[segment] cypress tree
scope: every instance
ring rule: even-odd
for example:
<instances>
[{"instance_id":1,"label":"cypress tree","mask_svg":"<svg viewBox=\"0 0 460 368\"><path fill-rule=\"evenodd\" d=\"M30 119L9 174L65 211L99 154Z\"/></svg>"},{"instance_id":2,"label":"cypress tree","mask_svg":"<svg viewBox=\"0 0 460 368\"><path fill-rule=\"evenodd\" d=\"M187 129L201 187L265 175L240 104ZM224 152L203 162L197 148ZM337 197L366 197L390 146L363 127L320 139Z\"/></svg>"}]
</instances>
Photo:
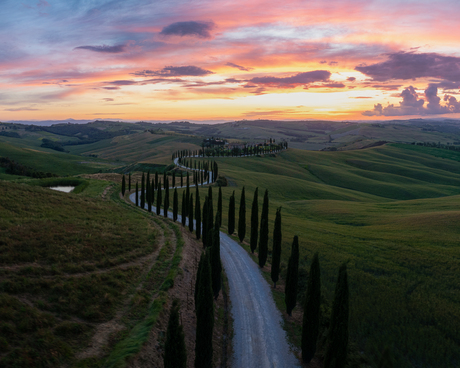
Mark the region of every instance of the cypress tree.
<instances>
[{"instance_id":1,"label":"cypress tree","mask_svg":"<svg viewBox=\"0 0 460 368\"><path fill-rule=\"evenodd\" d=\"M175 184L175 179L176 171L173 171L172 174L172 186L174 189L176 185Z\"/></svg>"},{"instance_id":2,"label":"cypress tree","mask_svg":"<svg viewBox=\"0 0 460 368\"><path fill-rule=\"evenodd\" d=\"M164 368L186 368L187 355L186 354L185 338L182 325L179 322L179 310L180 308L178 299L175 299L172 304L168 324L164 349Z\"/></svg>"},{"instance_id":3,"label":"cypress tree","mask_svg":"<svg viewBox=\"0 0 460 368\"><path fill-rule=\"evenodd\" d=\"M298 237L294 235L294 238L291 249L291 254L288 262L288 266L286 278L285 291L285 301L287 314L290 316L294 307L296 306L297 296L298 274L299 254L299 250Z\"/></svg>"},{"instance_id":4,"label":"cypress tree","mask_svg":"<svg viewBox=\"0 0 460 368\"><path fill-rule=\"evenodd\" d=\"M274 288L276 288L276 283L279 278L280 267L281 247L282 236L281 227L281 207L279 207L276 212L276 216L274 225L273 240L272 258L271 271L271 278L274 283Z\"/></svg>"},{"instance_id":5,"label":"cypress tree","mask_svg":"<svg viewBox=\"0 0 460 368\"><path fill-rule=\"evenodd\" d=\"M213 231L213 238L212 245L210 249L211 253L211 260L212 282L212 286L214 298L217 299L221 288L221 278L222 266L220 256L220 229L219 231L220 214L218 211L216 214L215 225Z\"/></svg>"},{"instance_id":6,"label":"cypress tree","mask_svg":"<svg viewBox=\"0 0 460 368\"><path fill-rule=\"evenodd\" d=\"M155 187L154 178L152 178L151 184L150 189L151 187L151 198L152 206L155 202Z\"/></svg>"},{"instance_id":7,"label":"cypress tree","mask_svg":"<svg viewBox=\"0 0 460 368\"><path fill-rule=\"evenodd\" d=\"M189 231L192 232L193 232L194 228L193 223L193 194L190 195L189 210Z\"/></svg>"},{"instance_id":8,"label":"cypress tree","mask_svg":"<svg viewBox=\"0 0 460 368\"><path fill-rule=\"evenodd\" d=\"M150 171L148 171L146 178L146 199L147 205L150 199Z\"/></svg>"},{"instance_id":9,"label":"cypress tree","mask_svg":"<svg viewBox=\"0 0 460 368\"><path fill-rule=\"evenodd\" d=\"M321 283L320 278L320 271L318 253L315 253L311 265L307 283L307 290L305 300L302 329L302 340L301 344L302 348L302 358L304 362L309 363L316 353L317 342L319 330L320 316Z\"/></svg>"},{"instance_id":10,"label":"cypress tree","mask_svg":"<svg viewBox=\"0 0 460 368\"><path fill-rule=\"evenodd\" d=\"M195 232L196 230L196 238L199 239L201 238L201 207L199 193L198 185L197 184L196 189L195 216L196 227Z\"/></svg>"},{"instance_id":11,"label":"cypress tree","mask_svg":"<svg viewBox=\"0 0 460 368\"><path fill-rule=\"evenodd\" d=\"M141 208L144 209L145 205L145 176L143 171L142 175L141 186L141 196L140 200L141 204Z\"/></svg>"},{"instance_id":12,"label":"cypress tree","mask_svg":"<svg viewBox=\"0 0 460 368\"><path fill-rule=\"evenodd\" d=\"M163 189L166 189L167 183L167 177L166 170L163 174Z\"/></svg>"},{"instance_id":13,"label":"cypress tree","mask_svg":"<svg viewBox=\"0 0 460 368\"><path fill-rule=\"evenodd\" d=\"M238 229L238 236L241 242L243 241L245 236L246 230L246 217L245 196L245 188L243 187L240 200L239 216Z\"/></svg>"},{"instance_id":14,"label":"cypress tree","mask_svg":"<svg viewBox=\"0 0 460 368\"><path fill-rule=\"evenodd\" d=\"M202 271L205 258L205 252L202 252L200 256L200 259L198 265L196 277L194 293L195 309L196 311L198 308L198 292L199 288L201 271Z\"/></svg>"},{"instance_id":15,"label":"cypress tree","mask_svg":"<svg viewBox=\"0 0 460 368\"><path fill-rule=\"evenodd\" d=\"M135 202L136 206L139 206L139 201L138 186L138 182L136 182Z\"/></svg>"},{"instance_id":16,"label":"cypress tree","mask_svg":"<svg viewBox=\"0 0 460 368\"><path fill-rule=\"evenodd\" d=\"M268 190L265 190L263 205L262 209L260 226L259 245L259 265L261 268L265 265L268 253L268 213L269 209Z\"/></svg>"},{"instance_id":17,"label":"cypress tree","mask_svg":"<svg viewBox=\"0 0 460 368\"><path fill-rule=\"evenodd\" d=\"M178 217L178 197L177 188L174 188L173 203L173 221L176 222Z\"/></svg>"},{"instance_id":18,"label":"cypress tree","mask_svg":"<svg viewBox=\"0 0 460 368\"><path fill-rule=\"evenodd\" d=\"M124 196L126 189L125 177L124 173L122 177L122 181L121 190L122 196Z\"/></svg>"},{"instance_id":19,"label":"cypress tree","mask_svg":"<svg viewBox=\"0 0 460 368\"><path fill-rule=\"evenodd\" d=\"M157 191L157 197L156 210L156 214L159 215L161 214L162 195L162 193L161 189L160 187Z\"/></svg>"},{"instance_id":20,"label":"cypress tree","mask_svg":"<svg viewBox=\"0 0 460 368\"><path fill-rule=\"evenodd\" d=\"M127 174L129 175L128 178L128 190L131 191L131 173Z\"/></svg>"},{"instance_id":21,"label":"cypress tree","mask_svg":"<svg viewBox=\"0 0 460 368\"><path fill-rule=\"evenodd\" d=\"M186 222L186 213L185 215L186 208L185 210L186 206L185 192L183 192L181 206L181 221L183 226L185 226Z\"/></svg>"},{"instance_id":22,"label":"cypress tree","mask_svg":"<svg viewBox=\"0 0 460 368\"><path fill-rule=\"evenodd\" d=\"M206 234L206 244L207 248L212 246L213 238L213 202L208 197L207 208L208 206L207 213L207 233L202 235L205 236Z\"/></svg>"},{"instance_id":23,"label":"cypress tree","mask_svg":"<svg viewBox=\"0 0 460 368\"><path fill-rule=\"evenodd\" d=\"M233 191L232 195L229 200L228 220L228 234L231 235L234 233L235 225L235 192Z\"/></svg>"},{"instance_id":24,"label":"cypress tree","mask_svg":"<svg viewBox=\"0 0 460 368\"><path fill-rule=\"evenodd\" d=\"M258 230L259 232L258 225L258 186L255 190L254 195L251 211L251 225L250 246L251 251L254 255L254 252L257 246L258 236Z\"/></svg>"},{"instance_id":25,"label":"cypress tree","mask_svg":"<svg viewBox=\"0 0 460 368\"><path fill-rule=\"evenodd\" d=\"M211 368L212 366L213 349L212 344L212 339L214 323L214 309L212 289L210 259L209 261L209 252L205 252L202 268L199 276L199 280L197 296L196 321L197 319L195 354L195 368Z\"/></svg>"},{"instance_id":26,"label":"cypress tree","mask_svg":"<svg viewBox=\"0 0 460 368\"><path fill-rule=\"evenodd\" d=\"M219 222L218 226L220 230L221 225L222 213L222 191L221 186L219 186L218 199L218 206L217 210L219 213L220 214L219 218Z\"/></svg>"},{"instance_id":27,"label":"cypress tree","mask_svg":"<svg viewBox=\"0 0 460 368\"><path fill-rule=\"evenodd\" d=\"M165 191L164 208L164 217L168 218L169 201L169 185L166 185Z\"/></svg>"},{"instance_id":28,"label":"cypress tree","mask_svg":"<svg viewBox=\"0 0 460 368\"><path fill-rule=\"evenodd\" d=\"M189 213L188 206L189 202L190 204L190 185L189 178L189 174L187 171L186 189L186 195L185 193L186 200L185 207L186 215L187 217Z\"/></svg>"},{"instance_id":29,"label":"cypress tree","mask_svg":"<svg viewBox=\"0 0 460 368\"><path fill-rule=\"evenodd\" d=\"M333 304L330 324L328 332L328 343L324 360L324 368L341 368L345 367L347 358L348 338L349 299L348 283L347 276L347 268L345 262L340 268L335 291L335 295Z\"/></svg>"},{"instance_id":30,"label":"cypress tree","mask_svg":"<svg viewBox=\"0 0 460 368\"><path fill-rule=\"evenodd\" d=\"M208 214L207 216L208 210L208 197L206 196L204 201L202 213L203 214L202 219L202 237L203 247L206 248L207 235L208 229Z\"/></svg>"}]
</instances>

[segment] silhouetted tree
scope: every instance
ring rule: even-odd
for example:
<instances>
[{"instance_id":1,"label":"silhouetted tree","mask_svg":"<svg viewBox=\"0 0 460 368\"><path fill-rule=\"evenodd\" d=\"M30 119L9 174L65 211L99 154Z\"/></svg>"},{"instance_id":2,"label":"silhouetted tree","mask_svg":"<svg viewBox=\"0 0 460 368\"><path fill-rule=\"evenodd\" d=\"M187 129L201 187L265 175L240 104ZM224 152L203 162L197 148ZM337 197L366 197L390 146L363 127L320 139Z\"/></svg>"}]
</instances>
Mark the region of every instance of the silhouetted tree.
<instances>
[{"instance_id":1,"label":"silhouetted tree","mask_svg":"<svg viewBox=\"0 0 460 368\"><path fill-rule=\"evenodd\" d=\"M167 182L164 192L165 191L164 208L164 217L168 218L169 201L169 186Z\"/></svg>"},{"instance_id":2,"label":"silhouetted tree","mask_svg":"<svg viewBox=\"0 0 460 368\"><path fill-rule=\"evenodd\" d=\"M302 331L302 340L301 344L302 348L302 360L307 363L312 360L316 352L317 342L319 330L320 316L321 285L320 276L320 271L318 253L315 253L313 258L308 277L304 308Z\"/></svg>"},{"instance_id":3,"label":"silhouetted tree","mask_svg":"<svg viewBox=\"0 0 460 368\"><path fill-rule=\"evenodd\" d=\"M141 204L141 208L144 209L145 207L145 176L143 171L142 175L141 184L141 196L140 200Z\"/></svg>"},{"instance_id":4,"label":"silhouetted tree","mask_svg":"<svg viewBox=\"0 0 460 368\"><path fill-rule=\"evenodd\" d=\"M162 193L161 186L157 191L157 197L156 210L156 214L159 215L161 214L161 204L163 203L162 200Z\"/></svg>"},{"instance_id":5,"label":"silhouetted tree","mask_svg":"<svg viewBox=\"0 0 460 368\"><path fill-rule=\"evenodd\" d=\"M291 254L288 263L285 288L285 300L287 315L291 316L292 311L296 305L297 297L298 274L299 254L299 250L298 237L294 235L294 237L291 249Z\"/></svg>"},{"instance_id":6,"label":"silhouetted tree","mask_svg":"<svg viewBox=\"0 0 460 368\"><path fill-rule=\"evenodd\" d=\"M243 241L246 233L246 216L245 195L245 188L243 187L240 200L239 216L238 229L238 237L241 243Z\"/></svg>"},{"instance_id":7,"label":"silhouetted tree","mask_svg":"<svg viewBox=\"0 0 460 368\"><path fill-rule=\"evenodd\" d=\"M255 190L252 204L251 213L251 224L250 245L250 249L253 254L257 246L258 236L258 230L259 232L258 225L258 186Z\"/></svg>"},{"instance_id":8,"label":"silhouetted tree","mask_svg":"<svg viewBox=\"0 0 460 368\"><path fill-rule=\"evenodd\" d=\"M211 253L211 260L212 282L212 286L214 298L217 299L219 292L221 288L221 276L222 268L220 256L220 229L219 231L220 213L217 211L216 215L214 227L213 232L213 238L212 245L210 249Z\"/></svg>"},{"instance_id":9,"label":"silhouetted tree","mask_svg":"<svg viewBox=\"0 0 460 368\"><path fill-rule=\"evenodd\" d=\"M178 197L177 188L174 188L173 203L173 220L174 222L177 221L178 215Z\"/></svg>"},{"instance_id":10,"label":"silhouetted tree","mask_svg":"<svg viewBox=\"0 0 460 368\"><path fill-rule=\"evenodd\" d=\"M126 189L125 175L123 173L122 179L122 183L121 190L122 196L124 196Z\"/></svg>"},{"instance_id":11,"label":"silhouetted tree","mask_svg":"<svg viewBox=\"0 0 460 368\"><path fill-rule=\"evenodd\" d=\"M198 185L196 187L195 212L195 214L196 230L195 228L196 234L196 238L199 239L201 238L201 208L199 192Z\"/></svg>"},{"instance_id":12,"label":"silhouetted tree","mask_svg":"<svg viewBox=\"0 0 460 368\"><path fill-rule=\"evenodd\" d=\"M262 209L260 226L259 245L259 266L262 268L265 264L267 259L268 253L268 215L269 209L268 190L265 190L263 205Z\"/></svg>"},{"instance_id":13,"label":"silhouetted tree","mask_svg":"<svg viewBox=\"0 0 460 368\"><path fill-rule=\"evenodd\" d=\"M272 255L271 274L271 278L274 283L274 288L276 288L276 283L279 278L280 267L281 249L282 234L281 229L281 207L279 207L276 212L275 223L274 222L273 243Z\"/></svg>"},{"instance_id":14,"label":"silhouetted tree","mask_svg":"<svg viewBox=\"0 0 460 368\"><path fill-rule=\"evenodd\" d=\"M136 187L135 198L135 202L136 206L139 206L139 199L138 186L138 182L136 182Z\"/></svg>"},{"instance_id":15,"label":"silhouetted tree","mask_svg":"<svg viewBox=\"0 0 460 368\"><path fill-rule=\"evenodd\" d=\"M190 194L190 198L189 209L189 231L192 232L193 232L194 227L193 224L193 213L194 215L193 208L193 194Z\"/></svg>"},{"instance_id":16,"label":"silhouetted tree","mask_svg":"<svg viewBox=\"0 0 460 368\"><path fill-rule=\"evenodd\" d=\"M221 227L222 211L222 191L221 186L219 186L218 199L217 210L220 214L219 218L219 222L218 226L219 228Z\"/></svg>"},{"instance_id":17,"label":"silhouetted tree","mask_svg":"<svg viewBox=\"0 0 460 368\"><path fill-rule=\"evenodd\" d=\"M229 200L228 220L228 234L231 235L234 233L235 225L235 193L234 190Z\"/></svg>"},{"instance_id":18,"label":"silhouetted tree","mask_svg":"<svg viewBox=\"0 0 460 368\"><path fill-rule=\"evenodd\" d=\"M213 206L212 197L210 201L209 197L208 196L207 207L208 207L207 212L207 230L206 234L203 234L203 237L206 236L206 244L207 248L212 246L213 238L213 228L214 224L213 213ZM212 192L207 192L211 193L212 196Z\"/></svg>"},{"instance_id":19,"label":"silhouetted tree","mask_svg":"<svg viewBox=\"0 0 460 368\"><path fill-rule=\"evenodd\" d=\"M208 198L209 197L205 196L202 213L202 237L203 247L206 248L207 244L207 234L209 230L208 225L208 214L207 216L208 210Z\"/></svg>"},{"instance_id":20,"label":"silhouetted tree","mask_svg":"<svg viewBox=\"0 0 460 368\"><path fill-rule=\"evenodd\" d=\"M324 359L324 368L344 368L347 360L348 338L349 299L349 296L347 274L347 268L345 262L340 268L336 287L330 323L328 333L326 353Z\"/></svg>"},{"instance_id":21,"label":"silhouetted tree","mask_svg":"<svg viewBox=\"0 0 460 368\"><path fill-rule=\"evenodd\" d=\"M200 274L197 294L196 313L196 334L195 357L195 368L211 368L213 353L212 339L214 323L214 309L212 287L209 251L206 250L202 267Z\"/></svg>"},{"instance_id":22,"label":"silhouetted tree","mask_svg":"<svg viewBox=\"0 0 460 368\"><path fill-rule=\"evenodd\" d=\"M164 350L164 368L186 368L187 355L186 352L185 338L182 325L179 322L179 310L180 308L178 299L175 299L172 304L168 324L166 335Z\"/></svg>"},{"instance_id":23,"label":"silhouetted tree","mask_svg":"<svg viewBox=\"0 0 460 368\"><path fill-rule=\"evenodd\" d=\"M185 192L183 192L181 206L181 222L184 227L186 223L186 217L187 217L185 212L186 210L186 201Z\"/></svg>"},{"instance_id":24,"label":"silhouetted tree","mask_svg":"<svg viewBox=\"0 0 460 368\"><path fill-rule=\"evenodd\" d=\"M128 180L128 190L131 191L131 173L129 173Z\"/></svg>"}]
</instances>

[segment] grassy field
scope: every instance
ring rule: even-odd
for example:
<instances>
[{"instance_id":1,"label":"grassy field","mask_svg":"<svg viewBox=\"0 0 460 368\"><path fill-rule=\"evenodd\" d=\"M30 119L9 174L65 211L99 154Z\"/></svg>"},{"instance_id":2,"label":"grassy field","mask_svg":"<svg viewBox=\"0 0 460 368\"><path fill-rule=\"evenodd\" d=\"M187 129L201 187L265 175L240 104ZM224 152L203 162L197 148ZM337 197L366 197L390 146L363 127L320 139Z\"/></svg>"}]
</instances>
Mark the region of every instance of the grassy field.
<instances>
[{"instance_id":1,"label":"grassy field","mask_svg":"<svg viewBox=\"0 0 460 368\"><path fill-rule=\"evenodd\" d=\"M124 206L92 197L95 190L103 187L90 183L82 194L62 193L39 187L43 183L28 179L27 184L2 182L0 186L0 334L0 366L43 367L59 366L63 364L82 367L101 367L112 352L110 360L116 367L136 352L135 348L116 357L117 346L130 336L140 346L148 339L143 324L152 325L167 298L166 293L175 277L182 244L180 232L173 226L165 225L161 219L156 224L148 214L130 210ZM102 324L115 326L102 344L103 349L97 353L98 358L86 358L84 353L91 339ZM85 183L89 180L71 179Z\"/></svg>"},{"instance_id":2,"label":"grassy field","mask_svg":"<svg viewBox=\"0 0 460 368\"><path fill-rule=\"evenodd\" d=\"M449 151L404 145L388 145L365 150L336 152L311 152L291 149L275 157L237 158L218 158L219 172L228 179L230 186L223 188L224 204L224 230L227 222L228 197L235 191L238 212L241 189L245 185L248 228L253 192L258 185L260 207L263 193L268 188L270 199L270 233L273 229L275 209L281 205L283 218L283 241L282 264L285 273L293 235L299 235L301 247L301 266L306 272L315 251L319 251L325 301L332 301L338 268L343 261L348 263L351 298L350 337L375 365L385 345L390 347L397 367L454 367L460 364L459 330L460 322L460 292L458 280L460 252L458 246L460 214L460 155ZM216 209L217 194L214 188L214 205ZM204 201L205 191L201 189L200 196Z\"/></svg>"}]
</instances>

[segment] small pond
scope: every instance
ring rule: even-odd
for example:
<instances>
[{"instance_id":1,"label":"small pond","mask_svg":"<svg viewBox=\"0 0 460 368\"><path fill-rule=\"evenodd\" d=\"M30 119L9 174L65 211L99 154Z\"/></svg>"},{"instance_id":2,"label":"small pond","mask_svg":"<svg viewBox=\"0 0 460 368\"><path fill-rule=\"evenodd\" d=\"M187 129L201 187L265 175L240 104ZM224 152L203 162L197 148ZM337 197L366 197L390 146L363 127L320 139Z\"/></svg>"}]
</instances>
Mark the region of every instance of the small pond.
<instances>
[{"instance_id":1,"label":"small pond","mask_svg":"<svg viewBox=\"0 0 460 368\"><path fill-rule=\"evenodd\" d=\"M68 193L75 189L75 187L73 186L52 186L54 187L49 187L50 189L59 191L63 192Z\"/></svg>"}]
</instances>

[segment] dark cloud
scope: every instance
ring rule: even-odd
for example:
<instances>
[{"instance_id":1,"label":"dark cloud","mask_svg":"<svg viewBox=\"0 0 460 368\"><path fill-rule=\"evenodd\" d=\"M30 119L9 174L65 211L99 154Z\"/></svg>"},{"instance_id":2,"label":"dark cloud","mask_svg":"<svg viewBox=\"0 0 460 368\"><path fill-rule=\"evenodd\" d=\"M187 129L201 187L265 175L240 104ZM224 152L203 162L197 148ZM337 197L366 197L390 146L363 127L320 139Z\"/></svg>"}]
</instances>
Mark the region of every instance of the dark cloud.
<instances>
[{"instance_id":1,"label":"dark cloud","mask_svg":"<svg viewBox=\"0 0 460 368\"><path fill-rule=\"evenodd\" d=\"M327 64L330 66L338 65L338 62L336 61L331 61Z\"/></svg>"},{"instance_id":2,"label":"dark cloud","mask_svg":"<svg viewBox=\"0 0 460 368\"><path fill-rule=\"evenodd\" d=\"M388 54L388 60L368 66L364 65L355 67L355 69L377 81L386 81L394 79L400 79L404 80L425 77L443 79L447 81L460 81L460 58L457 57L445 56L435 53L397 52L399 53Z\"/></svg>"},{"instance_id":3,"label":"dark cloud","mask_svg":"<svg viewBox=\"0 0 460 368\"><path fill-rule=\"evenodd\" d=\"M349 77L348 76L347 81L353 82L357 79L354 77Z\"/></svg>"},{"instance_id":4,"label":"dark cloud","mask_svg":"<svg viewBox=\"0 0 460 368\"><path fill-rule=\"evenodd\" d=\"M337 83L331 82L333 83L325 83L314 85L309 85L305 87L305 89L314 88L345 88L346 86L342 83Z\"/></svg>"},{"instance_id":5,"label":"dark cloud","mask_svg":"<svg viewBox=\"0 0 460 368\"><path fill-rule=\"evenodd\" d=\"M121 88L117 86L110 87L112 86L107 86L109 87L102 87L103 89L110 90L117 90Z\"/></svg>"},{"instance_id":6,"label":"dark cloud","mask_svg":"<svg viewBox=\"0 0 460 368\"><path fill-rule=\"evenodd\" d=\"M114 81L106 82L106 84L114 85L118 86L133 85L138 84L138 82L131 80L116 80Z\"/></svg>"},{"instance_id":7,"label":"dark cloud","mask_svg":"<svg viewBox=\"0 0 460 368\"><path fill-rule=\"evenodd\" d=\"M191 76L205 76L211 74L215 74L211 71L195 66L177 66L179 67L171 66L167 66L162 69L157 71L147 70L139 71L131 74L138 76L155 76L168 77Z\"/></svg>"},{"instance_id":8,"label":"dark cloud","mask_svg":"<svg viewBox=\"0 0 460 368\"><path fill-rule=\"evenodd\" d=\"M441 106L441 99L438 95L438 88L436 84L430 84L425 91L425 96L427 103L425 108L425 100L420 98L415 90L412 86L405 88L399 97L403 98L398 107L391 103L384 108L380 103L375 105L373 110L363 112L363 116L393 116L416 115L430 115L452 113L460 113L460 104L455 97L446 94L443 99L445 104Z\"/></svg>"},{"instance_id":9,"label":"dark cloud","mask_svg":"<svg viewBox=\"0 0 460 368\"><path fill-rule=\"evenodd\" d=\"M249 68L241 66L240 65L229 62L228 61L225 65L235 68L236 68L243 71L248 71L253 70L253 68Z\"/></svg>"},{"instance_id":10,"label":"dark cloud","mask_svg":"<svg viewBox=\"0 0 460 368\"><path fill-rule=\"evenodd\" d=\"M113 46L104 45L100 46L83 46L75 47L74 50L77 49L82 49L96 52L107 53L121 53L125 51L126 46L124 45L115 45Z\"/></svg>"},{"instance_id":11,"label":"dark cloud","mask_svg":"<svg viewBox=\"0 0 460 368\"><path fill-rule=\"evenodd\" d=\"M103 98L102 100L106 102L111 102L115 100L112 98Z\"/></svg>"},{"instance_id":12,"label":"dark cloud","mask_svg":"<svg viewBox=\"0 0 460 368\"><path fill-rule=\"evenodd\" d=\"M323 60L318 63L322 64L327 64L327 61L325 60Z\"/></svg>"},{"instance_id":13,"label":"dark cloud","mask_svg":"<svg viewBox=\"0 0 460 368\"><path fill-rule=\"evenodd\" d=\"M330 71L322 70L317 70L308 72L298 73L292 76L286 77L277 77L269 76L259 77L255 77L249 80L250 83L260 85L264 85L272 87L278 87L293 88L302 85L307 85L316 82L328 82L331 75Z\"/></svg>"},{"instance_id":14,"label":"dark cloud","mask_svg":"<svg viewBox=\"0 0 460 368\"><path fill-rule=\"evenodd\" d=\"M194 36L200 38L211 38L210 32L215 28L215 24L212 22L206 22L189 21L185 22L179 22L173 23L163 28L160 34L167 36L173 35L180 36Z\"/></svg>"}]
</instances>

